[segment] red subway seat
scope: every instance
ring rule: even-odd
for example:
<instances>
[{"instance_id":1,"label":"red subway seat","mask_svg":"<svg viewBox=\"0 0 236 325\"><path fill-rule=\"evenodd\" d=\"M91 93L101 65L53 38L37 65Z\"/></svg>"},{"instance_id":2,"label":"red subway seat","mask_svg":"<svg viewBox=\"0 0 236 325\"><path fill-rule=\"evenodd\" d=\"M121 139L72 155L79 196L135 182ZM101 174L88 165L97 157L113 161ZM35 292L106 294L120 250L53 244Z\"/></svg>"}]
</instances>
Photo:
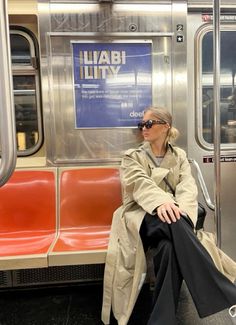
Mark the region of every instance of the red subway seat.
<instances>
[{"instance_id":1,"label":"red subway seat","mask_svg":"<svg viewBox=\"0 0 236 325\"><path fill-rule=\"evenodd\" d=\"M7 184L0 188L0 269L8 269L47 266L47 253L55 237L56 231L56 211L55 188L55 174L53 170L19 170L14 172Z\"/></svg>"},{"instance_id":2,"label":"red subway seat","mask_svg":"<svg viewBox=\"0 0 236 325\"><path fill-rule=\"evenodd\" d=\"M121 188L119 170L118 168L102 168L86 168L65 170L61 173L60 182L60 229L59 236L49 256L49 265L62 265L67 264L69 259L69 264L95 263L101 259L104 261L106 249L107 249L113 212L121 203ZM97 261L95 255L101 253Z\"/></svg>"}]
</instances>

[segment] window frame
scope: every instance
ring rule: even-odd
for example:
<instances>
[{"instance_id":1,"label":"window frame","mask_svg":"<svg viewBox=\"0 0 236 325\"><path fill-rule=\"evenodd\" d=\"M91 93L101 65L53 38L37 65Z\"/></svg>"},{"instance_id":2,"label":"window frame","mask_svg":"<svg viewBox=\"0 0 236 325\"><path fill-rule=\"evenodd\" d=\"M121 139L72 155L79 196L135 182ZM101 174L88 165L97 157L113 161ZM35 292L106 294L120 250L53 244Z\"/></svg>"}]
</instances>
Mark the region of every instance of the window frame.
<instances>
[{"instance_id":1,"label":"window frame","mask_svg":"<svg viewBox=\"0 0 236 325\"><path fill-rule=\"evenodd\" d=\"M20 64L12 63L12 78L16 76L33 76L35 79L35 100L37 116L38 135L38 139L35 145L27 149L23 150L17 150L17 156L21 157L26 156L30 156L36 153L41 147L43 143L43 130L42 107L40 79L39 56L38 42L36 38L33 33L29 30L23 27L15 26L10 26L10 34L19 35L27 40L29 44L29 48L31 57L31 64L25 65L27 64ZM13 89L13 94L15 99L15 94L20 92L28 94L27 91L18 89L16 90Z\"/></svg>"},{"instance_id":2,"label":"window frame","mask_svg":"<svg viewBox=\"0 0 236 325\"><path fill-rule=\"evenodd\" d=\"M202 78L203 80L202 67L202 52L203 50L202 45L202 41L205 35L210 32L213 32L213 27L209 24L205 24L199 28L196 34L195 39L195 85L196 83L195 92L195 117L196 123L195 121L196 136L199 143L205 150L212 151L214 148L214 143L210 143L205 140L203 136L203 124L202 120L203 116L203 104L202 106L203 85ZM221 143L221 149L225 151L236 150L236 142L232 143ZM227 32L236 32L235 26L231 25L221 25L221 31ZM225 87L221 83L220 88Z\"/></svg>"}]
</instances>

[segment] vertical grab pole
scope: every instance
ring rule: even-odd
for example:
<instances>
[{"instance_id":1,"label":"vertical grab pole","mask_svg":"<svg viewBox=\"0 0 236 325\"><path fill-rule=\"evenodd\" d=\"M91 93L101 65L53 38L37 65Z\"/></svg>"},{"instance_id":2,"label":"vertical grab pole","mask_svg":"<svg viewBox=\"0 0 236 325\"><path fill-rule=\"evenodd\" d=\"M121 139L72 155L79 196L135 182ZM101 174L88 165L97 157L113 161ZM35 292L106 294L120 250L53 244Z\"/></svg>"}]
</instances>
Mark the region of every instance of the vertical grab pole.
<instances>
[{"instance_id":1,"label":"vertical grab pole","mask_svg":"<svg viewBox=\"0 0 236 325\"><path fill-rule=\"evenodd\" d=\"M220 205L221 178L220 161L220 145L221 141L220 122L220 0L213 0L213 82L214 114L214 161L215 183L215 220L216 224L217 244L221 248L221 210Z\"/></svg>"},{"instance_id":2,"label":"vertical grab pole","mask_svg":"<svg viewBox=\"0 0 236 325\"><path fill-rule=\"evenodd\" d=\"M7 0L0 0L0 72L1 76L0 81L0 129L1 151L0 178L0 186L3 186L7 181L11 175L15 168L16 162L16 142L15 119L14 106L13 95L11 62L9 34L8 19Z\"/></svg>"}]
</instances>

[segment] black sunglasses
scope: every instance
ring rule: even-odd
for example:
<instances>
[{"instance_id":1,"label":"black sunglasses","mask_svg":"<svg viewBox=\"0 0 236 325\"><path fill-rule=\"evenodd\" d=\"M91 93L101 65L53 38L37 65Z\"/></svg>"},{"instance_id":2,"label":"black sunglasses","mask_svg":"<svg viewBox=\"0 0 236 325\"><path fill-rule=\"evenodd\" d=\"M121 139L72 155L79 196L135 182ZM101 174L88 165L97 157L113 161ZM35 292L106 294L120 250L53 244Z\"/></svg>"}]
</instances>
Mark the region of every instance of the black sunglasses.
<instances>
[{"instance_id":1,"label":"black sunglasses","mask_svg":"<svg viewBox=\"0 0 236 325\"><path fill-rule=\"evenodd\" d=\"M153 125L158 124L166 124L166 122L162 120L153 120L149 119L151 120L143 121L139 122L138 125L138 127L141 131L144 127L144 126L148 129L152 128Z\"/></svg>"}]
</instances>

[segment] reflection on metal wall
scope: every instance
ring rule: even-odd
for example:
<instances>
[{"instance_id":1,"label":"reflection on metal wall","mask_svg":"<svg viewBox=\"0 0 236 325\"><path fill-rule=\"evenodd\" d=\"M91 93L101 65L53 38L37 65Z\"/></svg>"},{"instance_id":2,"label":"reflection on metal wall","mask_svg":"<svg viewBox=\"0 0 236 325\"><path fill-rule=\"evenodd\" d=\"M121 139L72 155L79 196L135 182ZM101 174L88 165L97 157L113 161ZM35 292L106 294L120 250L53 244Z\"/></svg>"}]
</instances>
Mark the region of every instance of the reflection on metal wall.
<instances>
[{"instance_id":1,"label":"reflection on metal wall","mask_svg":"<svg viewBox=\"0 0 236 325\"><path fill-rule=\"evenodd\" d=\"M144 4L119 4L73 3L73 5L69 2L65 1L62 3L50 3L50 9L51 31L56 32L103 32L146 32L167 31L171 25L171 2L166 0L166 4L159 5L157 4L148 4L146 0Z\"/></svg>"},{"instance_id":2,"label":"reflection on metal wall","mask_svg":"<svg viewBox=\"0 0 236 325\"><path fill-rule=\"evenodd\" d=\"M142 4L117 4L106 3L100 4L96 3L90 4L76 3L72 5L68 2L47 2L43 1L39 3L40 21L40 32L42 51L41 66L42 64L44 113L46 132L48 161L54 164L69 163L112 163L119 162L121 156L126 149L136 146L141 142L140 134L136 127L128 127L89 129L76 129L73 77L73 67L72 42L98 42L109 43L116 42L123 43L148 41L152 43L152 70L150 74L152 79L152 93L149 103L165 107L171 111L176 107L175 113L177 126L185 132L186 126L186 69L186 46L184 41L186 13L186 3L171 4L170 0L160 5L146 2ZM132 71L126 80L119 87L125 89L131 80L135 78ZM176 24L172 31L172 23Z\"/></svg>"}]
</instances>

